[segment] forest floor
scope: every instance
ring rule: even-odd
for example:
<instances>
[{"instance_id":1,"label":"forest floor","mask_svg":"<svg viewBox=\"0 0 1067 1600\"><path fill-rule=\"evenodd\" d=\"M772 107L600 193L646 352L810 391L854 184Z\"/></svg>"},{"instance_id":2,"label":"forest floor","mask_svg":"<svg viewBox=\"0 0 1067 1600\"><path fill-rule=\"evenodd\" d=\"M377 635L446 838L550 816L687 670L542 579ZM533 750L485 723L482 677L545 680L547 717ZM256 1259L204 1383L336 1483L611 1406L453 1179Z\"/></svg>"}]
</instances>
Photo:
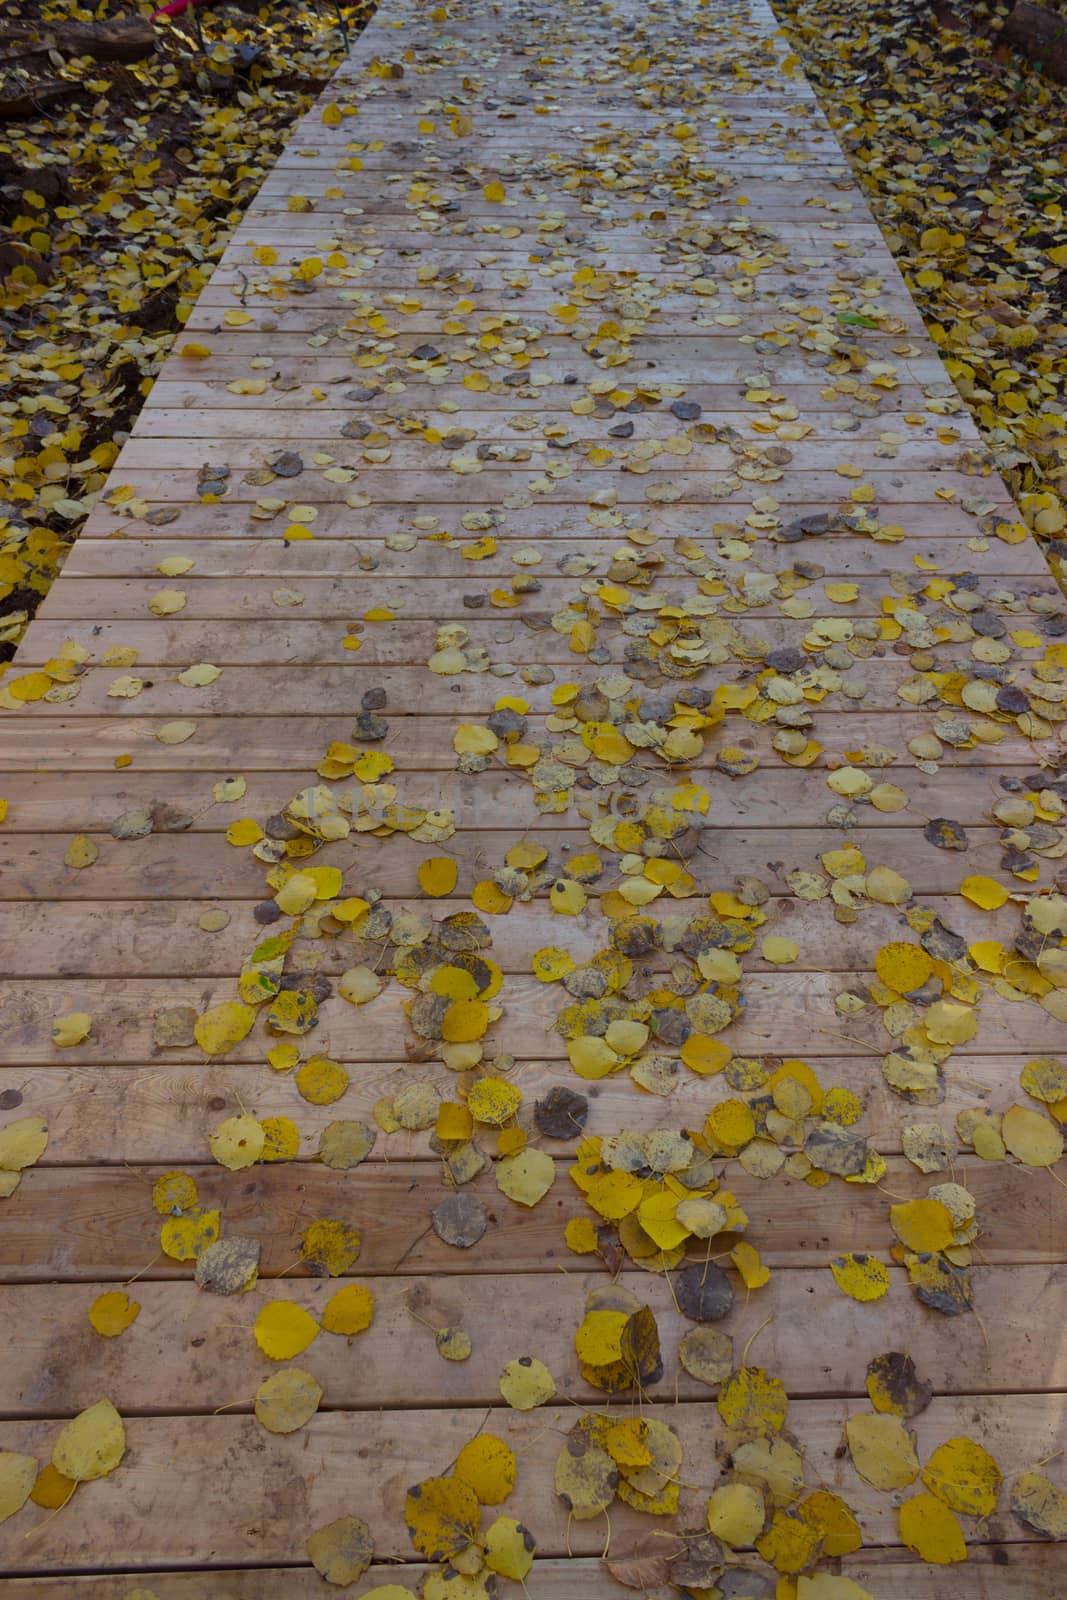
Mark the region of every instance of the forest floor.
<instances>
[{"instance_id":1,"label":"forest floor","mask_svg":"<svg viewBox=\"0 0 1067 1600\"><path fill-rule=\"evenodd\" d=\"M303 115L343 55L343 38L331 0L294 0L271 9L248 0L204 9L200 35L191 13L169 25L149 24L152 5L109 0L73 7L68 0L12 0L0 21L0 388L0 663L9 659L86 518L160 366L227 241L280 150L294 121ZM363 0L342 7L351 37L360 31L374 6Z\"/></svg>"},{"instance_id":2,"label":"forest floor","mask_svg":"<svg viewBox=\"0 0 1067 1600\"><path fill-rule=\"evenodd\" d=\"M1067 233L1064 226L1064 164L1067 141L1067 90L997 42L1011 5L930 5L923 0L774 0L777 14L847 156L954 382L968 403L994 460L1047 553L1060 585L1067 583L1067 420Z\"/></svg>"}]
</instances>

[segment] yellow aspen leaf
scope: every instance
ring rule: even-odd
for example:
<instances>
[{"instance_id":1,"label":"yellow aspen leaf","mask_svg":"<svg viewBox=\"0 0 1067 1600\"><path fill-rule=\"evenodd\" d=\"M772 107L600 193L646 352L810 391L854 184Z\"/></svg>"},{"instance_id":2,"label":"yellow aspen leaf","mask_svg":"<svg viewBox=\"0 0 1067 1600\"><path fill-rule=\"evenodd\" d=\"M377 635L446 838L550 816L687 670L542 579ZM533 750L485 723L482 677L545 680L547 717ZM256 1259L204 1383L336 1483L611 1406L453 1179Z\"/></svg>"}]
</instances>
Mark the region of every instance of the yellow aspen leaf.
<instances>
[{"instance_id":1,"label":"yellow aspen leaf","mask_svg":"<svg viewBox=\"0 0 1067 1600\"><path fill-rule=\"evenodd\" d=\"M252 845L257 843L264 838L264 833L258 822L249 818L235 821L229 825L226 831L227 841L232 845L240 847Z\"/></svg>"},{"instance_id":2,"label":"yellow aspen leaf","mask_svg":"<svg viewBox=\"0 0 1067 1600\"><path fill-rule=\"evenodd\" d=\"M172 747L189 741L195 734L197 730L197 723L184 719L178 719L162 724L156 732L156 737L159 742Z\"/></svg>"},{"instance_id":3,"label":"yellow aspen leaf","mask_svg":"<svg viewBox=\"0 0 1067 1600\"><path fill-rule=\"evenodd\" d=\"M11 680L4 686L14 700L24 703L31 703L43 699L52 686L52 680L45 672L36 672L26 674Z\"/></svg>"},{"instance_id":4,"label":"yellow aspen leaf","mask_svg":"<svg viewBox=\"0 0 1067 1600\"><path fill-rule=\"evenodd\" d=\"M405 1523L416 1550L429 1561L441 1561L457 1554L477 1538L481 1508L472 1487L456 1477L428 1479L415 1485L408 1491L405 1504Z\"/></svg>"},{"instance_id":5,"label":"yellow aspen leaf","mask_svg":"<svg viewBox=\"0 0 1067 1600\"><path fill-rule=\"evenodd\" d=\"M323 1390L311 1374L296 1366L268 1376L257 1388L254 1409L257 1420L269 1431L276 1434L290 1434L305 1425L317 1411Z\"/></svg>"},{"instance_id":6,"label":"yellow aspen leaf","mask_svg":"<svg viewBox=\"0 0 1067 1600\"><path fill-rule=\"evenodd\" d=\"M522 1583L532 1568L536 1546L535 1538L526 1526L512 1518L500 1516L491 1523L485 1534L485 1562L489 1570L515 1582Z\"/></svg>"},{"instance_id":7,"label":"yellow aspen leaf","mask_svg":"<svg viewBox=\"0 0 1067 1600\"><path fill-rule=\"evenodd\" d=\"M309 873L293 872L276 892L275 901L280 911L287 915L301 916L314 903L316 896L316 883Z\"/></svg>"},{"instance_id":8,"label":"yellow aspen leaf","mask_svg":"<svg viewBox=\"0 0 1067 1600\"><path fill-rule=\"evenodd\" d=\"M503 915L509 911L513 903L512 896L503 891L491 880L482 880L475 884L471 892L471 900L476 909L487 915Z\"/></svg>"},{"instance_id":9,"label":"yellow aspen leaf","mask_svg":"<svg viewBox=\"0 0 1067 1600\"><path fill-rule=\"evenodd\" d=\"M1036 1168L1051 1167L1062 1157L1064 1149L1063 1135L1050 1119L1028 1108L1016 1105L1011 1107L1005 1112L1001 1122L1001 1135L1006 1149L1025 1165Z\"/></svg>"},{"instance_id":10,"label":"yellow aspen leaf","mask_svg":"<svg viewBox=\"0 0 1067 1600\"><path fill-rule=\"evenodd\" d=\"M264 1141L260 1159L266 1162L294 1160L299 1152L300 1135L297 1126L289 1118L281 1116L263 1118L260 1124Z\"/></svg>"},{"instance_id":11,"label":"yellow aspen leaf","mask_svg":"<svg viewBox=\"0 0 1067 1600\"><path fill-rule=\"evenodd\" d=\"M247 781L241 777L219 780L213 787L213 797L216 803L232 803L242 798L247 791Z\"/></svg>"},{"instance_id":12,"label":"yellow aspen leaf","mask_svg":"<svg viewBox=\"0 0 1067 1600\"><path fill-rule=\"evenodd\" d=\"M558 947L545 947L536 952L532 960L533 975L541 982L555 982L575 969L575 962L568 952Z\"/></svg>"},{"instance_id":13,"label":"yellow aspen leaf","mask_svg":"<svg viewBox=\"0 0 1067 1600\"><path fill-rule=\"evenodd\" d=\"M438 1108L435 1129L436 1137L442 1141L454 1143L467 1141L472 1137L474 1130L474 1119L466 1106L460 1103L443 1101Z\"/></svg>"},{"instance_id":14,"label":"yellow aspen leaf","mask_svg":"<svg viewBox=\"0 0 1067 1600\"><path fill-rule=\"evenodd\" d=\"M308 1348L319 1332L319 1324L311 1314L296 1303L286 1300L276 1300L262 1307L256 1318L253 1331L256 1342L263 1353L273 1360L282 1361L292 1359Z\"/></svg>"},{"instance_id":15,"label":"yellow aspen leaf","mask_svg":"<svg viewBox=\"0 0 1067 1600\"><path fill-rule=\"evenodd\" d=\"M955 1231L952 1217L946 1206L936 1199L924 1198L895 1205L890 1208L890 1221L895 1235L906 1248L919 1254L932 1254L949 1248L954 1243Z\"/></svg>"},{"instance_id":16,"label":"yellow aspen leaf","mask_svg":"<svg viewBox=\"0 0 1067 1600\"><path fill-rule=\"evenodd\" d=\"M746 1288L751 1290L763 1287L770 1280L770 1270L761 1264L758 1251L745 1241L741 1241L731 1250L731 1260Z\"/></svg>"},{"instance_id":17,"label":"yellow aspen leaf","mask_svg":"<svg viewBox=\"0 0 1067 1600\"><path fill-rule=\"evenodd\" d=\"M597 1079L615 1071L621 1064L621 1058L603 1039L592 1035L584 1035L568 1042L568 1055L572 1066L578 1075L587 1079Z\"/></svg>"},{"instance_id":18,"label":"yellow aspen leaf","mask_svg":"<svg viewBox=\"0 0 1067 1600\"><path fill-rule=\"evenodd\" d=\"M32 1455L10 1451L0 1451L0 1524L20 1510L30 1496L38 1476L38 1459Z\"/></svg>"},{"instance_id":19,"label":"yellow aspen leaf","mask_svg":"<svg viewBox=\"0 0 1067 1600\"><path fill-rule=\"evenodd\" d=\"M220 1214L217 1209L183 1215L167 1217L161 1226L160 1241L162 1251L176 1261L195 1260L207 1246L218 1240L220 1224Z\"/></svg>"},{"instance_id":20,"label":"yellow aspen leaf","mask_svg":"<svg viewBox=\"0 0 1067 1600\"><path fill-rule=\"evenodd\" d=\"M742 1483L731 1483L718 1486L709 1497L707 1512L707 1528L710 1533L732 1548L751 1547L764 1530L766 1511L763 1494L758 1487Z\"/></svg>"},{"instance_id":21,"label":"yellow aspen leaf","mask_svg":"<svg viewBox=\"0 0 1067 1600\"><path fill-rule=\"evenodd\" d=\"M221 675L222 669L209 663L199 662L190 666L177 675L177 681L186 687L207 687L216 681Z\"/></svg>"},{"instance_id":22,"label":"yellow aspen leaf","mask_svg":"<svg viewBox=\"0 0 1067 1600\"><path fill-rule=\"evenodd\" d=\"M962 1530L952 1510L931 1494L919 1494L903 1502L897 1510L902 1543L923 1560L931 1564L946 1565L967 1560L967 1549Z\"/></svg>"},{"instance_id":23,"label":"yellow aspen leaf","mask_svg":"<svg viewBox=\"0 0 1067 1600\"><path fill-rule=\"evenodd\" d=\"M173 1171L164 1174L155 1181L152 1192L153 1206L160 1215L172 1216L196 1207L198 1202L198 1192L195 1182L188 1174L178 1171Z\"/></svg>"},{"instance_id":24,"label":"yellow aspen leaf","mask_svg":"<svg viewBox=\"0 0 1067 1600\"><path fill-rule=\"evenodd\" d=\"M131 1326L137 1318L141 1308L138 1302L132 1301L123 1291L104 1292L95 1299L89 1311L89 1320L95 1331L103 1337L110 1338L119 1336Z\"/></svg>"},{"instance_id":25,"label":"yellow aspen leaf","mask_svg":"<svg viewBox=\"0 0 1067 1600\"><path fill-rule=\"evenodd\" d=\"M300 1237L300 1255L318 1275L341 1276L358 1259L361 1248L361 1233L358 1228L336 1219L319 1219L306 1226Z\"/></svg>"},{"instance_id":26,"label":"yellow aspen leaf","mask_svg":"<svg viewBox=\"0 0 1067 1600\"><path fill-rule=\"evenodd\" d=\"M126 1439L122 1418L110 1400L104 1399L85 1409L63 1427L54 1445L52 1457L53 1464L66 1478L79 1482L92 1481L110 1474L120 1463L125 1453Z\"/></svg>"},{"instance_id":27,"label":"yellow aspen leaf","mask_svg":"<svg viewBox=\"0 0 1067 1600\"><path fill-rule=\"evenodd\" d=\"M994 1458L983 1446L966 1437L956 1437L946 1441L933 1452L923 1469L922 1480L928 1490L956 1512L975 1517L989 1517L995 1512L1002 1481L1002 1474Z\"/></svg>"},{"instance_id":28,"label":"yellow aspen leaf","mask_svg":"<svg viewBox=\"0 0 1067 1600\"><path fill-rule=\"evenodd\" d=\"M789 1511L776 1509L766 1530L755 1542L755 1547L762 1558L782 1574L791 1575L811 1566L821 1552L821 1539L816 1527Z\"/></svg>"},{"instance_id":29,"label":"yellow aspen leaf","mask_svg":"<svg viewBox=\"0 0 1067 1600\"><path fill-rule=\"evenodd\" d=\"M248 1115L226 1118L209 1137L208 1142L212 1156L220 1164L232 1171L244 1170L261 1158L264 1148L265 1136L262 1124L256 1119Z\"/></svg>"},{"instance_id":30,"label":"yellow aspen leaf","mask_svg":"<svg viewBox=\"0 0 1067 1600\"><path fill-rule=\"evenodd\" d=\"M546 1152L530 1147L497 1162L495 1169L497 1186L503 1194L517 1203L530 1207L538 1203L549 1192L555 1177L555 1162Z\"/></svg>"},{"instance_id":31,"label":"yellow aspen leaf","mask_svg":"<svg viewBox=\"0 0 1067 1600\"><path fill-rule=\"evenodd\" d=\"M766 1436L780 1431L787 1415L788 1401L784 1386L778 1378L768 1375L762 1368L741 1367L723 1384L716 1402L719 1413L726 1426L734 1430L757 1436Z\"/></svg>"},{"instance_id":32,"label":"yellow aspen leaf","mask_svg":"<svg viewBox=\"0 0 1067 1600\"><path fill-rule=\"evenodd\" d=\"M455 889L458 877L457 863L451 857L432 857L423 861L418 868L418 878L419 884L424 893L432 897L442 897L450 895Z\"/></svg>"},{"instance_id":33,"label":"yellow aspen leaf","mask_svg":"<svg viewBox=\"0 0 1067 1600\"><path fill-rule=\"evenodd\" d=\"M925 1031L933 1043L957 1045L969 1042L977 1033L977 1017L973 1007L947 1000L933 1002L927 1009L924 1020Z\"/></svg>"},{"instance_id":34,"label":"yellow aspen leaf","mask_svg":"<svg viewBox=\"0 0 1067 1600\"><path fill-rule=\"evenodd\" d=\"M342 1097L348 1088L349 1074L342 1065L324 1056L315 1055L309 1058L294 1074L294 1082L301 1097L309 1103L319 1105L332 1104Z\"/></svg>"},{"instance_id":35,"label":"yellow aspen leaf","mask_svg":"<svg viewBox=\"0 0 1067 1600\"><path fill-rule=\"evenodd\" d=\"M1029 1472L1020 1475L1013 1483L1009 1494L1012 1513L1026 1526L1048 1538L1060 1540L1067 1538L1067 1495L1043 1473Z\"/></svg>"},{"instance_id":36,"label":"yellow aspen leaf","mask_svg":"<svg viewBox=\"0 0 1067 1600\"><path fill-rule=\"evenodd\" d=\"M73 1012L54 1019L52 1027L52 1043L59 1048L68 1048L77 1046L88 1037L92 1026L92 1016L86 1013Z\"/></svg>"},{"instance_id":37,"label":"yellow aspen leaf","mask_svg":"<svg viewBox=\"0 0 1067 1600\"><path fill-rule=\"evenodd\" d=\"M369 1527L362 1519L354 1516L344 1516L314 1532L307 1540L305 1547L312 1564L326 1582L345 1588L356 1582L370 1567L374 1554L373 1541Z\"/></svg>"},{"instance_id":38,"label":"yellow aspen leaf","mask_svg":"<svg viewBox=\"0 0 1067 1600\"><path fill-rule=\"evenodd\" d=\"M483 1506L495 1506L507 1499L516 1485L517 1465L515 1455L507 1443L491 1434L483 1433L470 1441L461 1449L452 1469L454 1475L469 1485Z\"/></svg>"},{"instance_id":39,"label":"yellow aspen leaf","mask_svg":"<svg viewBox=\"0 0 1067 1600\"><path fill-rule=\"evenodd\" d=\"M0 1172L19 1172L34 1165L46 1149L48 1141L48 1126L42 1118L30 1117L17 1120L0 1129Z\"/></svg>"},{"instance_id":40,"label":"yellow aspen leaf","mask_svg":"<svg viewBox=\"0 0 1067 1600\"><path fill-rule=\"evenodd\" d=\"M486 199L492 203L499 203L505 200L506 192L504 186L498 181L492 181L483 187L483 193Z\"/></svg>"},{"instance_id":41,"label":"yellow aspen leaf","mask_svg":"<svg viewBox=\"0 0 1067 1600\"><path fill-rule=\"evenodd\" d=\"M850 1577L820 1572L811 1575L799 1574L795 1600L875 1600L875 1595Z\"/></svg>"},{"instance_id":42,"label":"yellow aspen leaf","mask_svg":"<svg viewBox=\"0 0 1067 1600\"><path fill-rule=\"evenodd\" d=\"M477 1080L467 1093L467 1108L475 1121L497 1127L503 1126L518 1110L522 1102L521 1092L512 1084L497 1077L488 1077Z\"/></svg>"},{"instance_id":43,"label":"yellow aspen leaf","mask_svg":"<svg viewBox=\"0 0 1067 1600\"><path fill-rule=\"evenodd\" d=\"M569 1220L565 1228L565 1238L568 1248L574 1253L582 1255L596 1252L599 1243L596 1227L589 1217L577 1217Z\"/></svg>"},{"instance_id":44,"label":"yellow aspen leaf","mask_svg":"<svg viewBox=\"0 0 1067 1600\"><path fill-rule=\"evenodd\" d=\"M731 1059L733 1053L730 1047L712 1036L693 1032L683 1042L680 1053L681 1058L686 1067L701 1076L711 1076L722 1072Z\"/></svg>"},{"instance_id":45,"label":"yellow aspen leaf","mask_svg":"<svg viewBox=\"0 0 1067 1600\"><path fill-rule=\"evenodd\" d=\"M488 755L496 751L499 742L497 736L488 729L475 724L464 723L458 726L453 738L453 747L457 754Z\"/></svg>"},{"instance_id":46,"label":"yellow aspen leaf","mask_svg":"<svg viewBox=\"0 0 1067 1600\"><path fill-rule=\"evenodd\" d=\"M754 1116L750 1107L740 1099L730 1098L713 1107L706 1120L704 1131L707 1140L718 1149L729 1152L739 1149L749 1142L755 1135L756 1128Z\"/></svg>"},{"instance_id":47,"label":"yellow aspen leaf","mask_svg":"<svg viewBox=\"0 0 1067 1600\"><path fill-rule=\"evenodd\" d=\"M251 1030L256 1018L255 1008L239 1002L226 1002L199 1015L194 1026L194 1034L196 1041L208 1056L213 1056L225 1054L243 1040Z\"/></svg>"},{"instance_id":48,"label":"yellow aspen leaf","mask_svg":"<svg viewBox=\"0 0 1067 1600\"><path fill-rule=\"evenodd\" d=\"M921 989L934 972L934 961L920 945L903 942L895 942L882 947L876 954L874 968L879 979L889 988L902 995Z\"/></svg>"},{"instance_id":49,"label":"yellow aspen leaf","mask_svg":"<svg viewBox=\"0 0 1067 1600\"><path fill-rule=\"evenodd\" d=\"M555 1381L546 1366L534 1357L524 1356L506 1363L499 1382L500 1392L508 1405L517 1410L524 1411L531 1410L551 1400L557 1392Z\"/></svg>"},{"instance_id":50,"label":"yellow aspen leaf","mask_svg":"<svg viewBox=\"0 0 1067 1600\"><path fill-rule=\"evenodd\" d=\"M549 897L552 910L559 915L576 916L586 908L587 896L584 887L574 880L563 878L556 881L550 889Z\"/></svg>"},{"instance_id":51,"label":"yellow aspen leaf","mask_svg":"<svg viewBox=\"0 0 1067 1600\"><path fill-rule=\"evenodd\" d=\"M334 1293L323 1309L321 1326L324 1331L337 1335L354 1336L370 1326L374 1316L375 1302L372 1291L361 1284L346 1285Z\"/></svg>"},{"instance_id":52,"label":"yellow aspen leaf","mask_svg":"<svg viewBox=\"0 0 1067 1600\"><path fill-rule=\"evenodd\" d=\"M474 1346L468 1334L460 1328L447 1327L438 1331L435 1341L437 1350L443 1359L455 1362L463 1362L470 1358Z\"/></svg>"},{"instance_id":53,"label":"yellow aspen leaf","mask_svg":"<svg viewBox=\"0 0 1067 1600\"><path fill-rule=\"evenodd\" d=\"M45 1509L54 1510L61 1508L70 1499L77 1487L77 1483L59 1472L50 1461L39 1472L30 1494L33 1503Z\"/></svg>"},{"instance_id":54,"label":"yellow aspen leaf","mask_svg":"<svg viewBox=\"0 0 1067 1600\"><path fill-rule=\"evenodd\" d=\"M820 1489L808 1495L796 1508L796 1514L816 1527L822 1541L822 1554L827 1557L837 1557L855 1552L863 1546L863 1535L859 1524L849 1507L839 1496L828 1490Z\"/></svg>"},{"instance_id":55,"label":"yellow aspen leaf","mask_svg":"<svg viewBox=\"0 0 1067 1600\"><path fill-rule=\"evenodd\" d=\"M834 1259L830 1264L833 1280L841 1291L857 1301L871 1301L878 1299L889 1291L889 1269L878 1261L877 1257L849 1253Z\"/></svg>"},{"instance_id":56,"label":"yellow aspen leaf","mask_svg":"<svg viewBox=\"0 0 1067 1600\"><path fill-rule=\"evenodd\" d=\"M93 865L98 858L99 852L98 847L92 839L84 835L76 835L70 842L64 855L64 864L76 870L82 870Z\"/></svg>"},{"instance_id":57,"label":"yellow aspen leaf","mask_svg":"<svg viewBox=\"0 0 1067 1600\"><path fill-rule=\"evenodd\" d=\"M615 1169L595 1179L586 1192L586 1197L590 1206L607 1221L618 1221L636 1211L644 1193L644 1186L636 1175Z\"/></svg>"},{"instance_id":58,"label":"yellow aspen leaf","mask_svg":"<svg viewBox=\"0 0 1067 1600\"><path fill-rule=\"evenodd\" d=\"M368 966L359 966L347 970L338 981L338 993L346 1000L355 1005L363 1005L377 997L382 988L382 979Z\"/></svg>"},{"instance_id":59,"label":"yellow aspen leaf","mask_svg":"<svg viewBox=\"0 0 1067 1600\"><path fill-rule=\"evenodd\" d=\"M998 909L1006 903L1009 898L1009 891L995 879L980 875L966 877L960 884L960 894L982 910L991 911Z\"/></svg>"},{"instance_id":60,"label":"yellow aspen leaf","mask_svg":"<svg viewBox=\"0 0 1067 1600\"><path fill-rule=\"evenodd\" d=\"M846 1422L846 1436L853 1464L861 1477L873 1487L887 1491L906 1487L918 1478L920 1469L915 1451L913 1435L900 1418L891 1414L861 1412L850 1416Z\"/></svg>"},{"instance_id":61,"label":"yellow aspen leaf","mask_svg":"<svg viewBox=\"0 0 1067 1600\"><path fill-rule=\"evenodd\" d=\"M476 999L454 1001L447 1010L442 1022L442 1038L450 1043L468 1043L483 1038L489 1023L489 1009L484 1001Z\"/></svg>"}]
</instances>

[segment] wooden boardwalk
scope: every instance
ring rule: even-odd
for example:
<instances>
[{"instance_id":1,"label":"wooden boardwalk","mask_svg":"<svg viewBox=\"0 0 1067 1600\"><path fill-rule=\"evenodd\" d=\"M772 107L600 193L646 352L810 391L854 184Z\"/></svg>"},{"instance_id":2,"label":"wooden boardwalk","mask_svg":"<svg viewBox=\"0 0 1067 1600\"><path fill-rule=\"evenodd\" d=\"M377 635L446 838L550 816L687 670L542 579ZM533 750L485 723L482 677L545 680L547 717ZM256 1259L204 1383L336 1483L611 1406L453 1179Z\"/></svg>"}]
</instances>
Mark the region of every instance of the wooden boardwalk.
<instances>
[{"instance_id":1,"label":"wooden boardwalk","mask_svg":"<svg viewBox=\"0 0 1067 1600\"><path fill-rule=\"evenodd\" d=\"M881 1600L1038 1600L1063 1594L1063 1553L1009 1509L1014 1478L1042 1466L1067 1489L1067 1206L1060 1176L995 1145L1013 1104L1052 1141L1055 1113L1019 1085L1025 1064L1064 1046L1063 743L1067 613L939 360L824 119L764 4L386 2L321 101L299 127L196 307L94 512L1 687L1 1124L43 1117L48 1149L2 1203L0 1297L6 1341L0 1446L48 1461L62 1421L107 1396L126 1420L125 1459L54 1513L30 1502L0 1528L0 1575L14 1596L246 1600L328 1593L305 1553L310 1533L346 1514L367 1520L378 1564L348 1592L397 1583L440 1600L495 1592L423 1567L403 1522L408 1487L444 1472L479 1429L516 1450L519 1484L502 1507L537 1538L532 1600L597 1600L625 1592L600 1564L652 1528L700 1529L731 1445L714 1393L679 1363L681 1254L637 1225L588 1255L567 1248L566 1223L591 1218L572 1141L547 1136L533 1110L558 1085L588 1097L587 1137L695 1129L771 1275L719 1325L785 1388L807 1488L839 1491L862 1527L863 1549L818 1560ZM570 1520L552 1485L564 1435L605 1398L580 1374L574 1343L587 1298L621 1264L620 1281L656 1314L665 1372L641 1407L676 1430L684 1453L678 1518L656 1519L615 1499L608 1517ZM918 1460L960 1435L991 1450L1005 1479L992 1515L963 1518L968 1567L930 1566L905 1549L893 1495L860 1478L845 1446L844 1419L869 1412L867 1363L884 1352L909 1353L934 1396L913 1422ZM532 1207L501 1194L490 1165L459 1191L484 1201L487 1229L473 1249L452 1248L430 1225L470 1155L464 1102L486 1073L522 1092L517 1124L556 1164L551 1189ZM355 1339L321 1334L298 1359L324 1390L318 1414L292 1435L268 1433L251 1413L257 1386L276 1369L252 1337L262 1307L284 1298L315 1313L350 1279L373 1289L375 1321ZM159 1242L171 1216L152 1186L184 1171L224 1235L259 1243L259 1283L221 1299ZM919 1301L917 1257L894 1237L889 1208L951 1181L970 1194L935 1265L969 1285L974 1309L949 1317ZM820 1092L831 1088L883 1164L862 1184L813 1170ZM267 1120L276 1159L226 1171L208 1138L235 1117ZM551 1369L557 1398L528 1413L504 1405L500 1373L526 1355ZM254 998L263 1010L226 1053L204 1053L194 1019ZM828 1263L850 1251L884 1262L888 1292L864 1304L838 1289ZM322 1163L319 1139L338 1120L374 1129L373 1149L349 1171ZM626 1013L611 1074L583 1083L567 1055ZM330 1278L301 1239L322 1220L362 1235ZM127 1291L141 1312L118 1338L94 1332L88 1310L106 1291ZM347 1092L332 1102L288 1064L326 1056L348 1070ZM738 1150L700 1130L721 1103L754 1119ZM539 952L562 948L583 970L567 990L533 975ZM382 974L382 992L363 1007L338 992L351 969ZM762 1574L723 1593L773 1595L774 1572L743 1548L740 1563ZM419 967L429 923L473 910L488 932L454 921ZM521 1141L483 1122L474 1144L499 1159ZM435 1330L467 1332L471 1358L443 1361ZM309 830L292 798L318 784L318 821ZM634 915L653 933L620 975Z\"/></svg>"}]
</instances>

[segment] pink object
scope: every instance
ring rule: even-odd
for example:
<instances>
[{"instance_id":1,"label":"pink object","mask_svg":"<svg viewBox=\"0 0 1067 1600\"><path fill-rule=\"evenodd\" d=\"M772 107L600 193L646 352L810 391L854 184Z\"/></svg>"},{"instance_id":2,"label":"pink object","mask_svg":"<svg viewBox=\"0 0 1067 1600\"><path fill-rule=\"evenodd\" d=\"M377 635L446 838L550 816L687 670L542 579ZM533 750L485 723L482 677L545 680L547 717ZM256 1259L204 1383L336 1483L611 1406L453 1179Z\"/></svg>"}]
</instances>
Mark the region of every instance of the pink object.
<instances>
[{"instance_id":1,"label":"pink object","mask_svg":"<svg viewBox=\"0 0 1067 1600\"><path fill-rule=\"evenodd\" d=\"M160 7L152 13L150 20L154 21L162 17L173 18L179 16L192 6L198 3L198 0L170 0L167 4Z\"/></svg>"}]
</instances>

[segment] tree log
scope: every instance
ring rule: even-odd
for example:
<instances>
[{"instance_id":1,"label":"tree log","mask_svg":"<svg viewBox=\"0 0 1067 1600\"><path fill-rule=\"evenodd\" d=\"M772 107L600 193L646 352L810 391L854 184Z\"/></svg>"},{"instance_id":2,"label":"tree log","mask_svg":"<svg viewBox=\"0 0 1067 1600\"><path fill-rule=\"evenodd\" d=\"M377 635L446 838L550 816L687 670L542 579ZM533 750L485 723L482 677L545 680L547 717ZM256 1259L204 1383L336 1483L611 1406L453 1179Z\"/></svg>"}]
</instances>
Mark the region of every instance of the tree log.
<instances>
[{"instance_id":1,"label":"tree log","mask_svg":"<svg viewBox=\"0 0 1067 1600\"><path fill-rule=\"evenodd\" d=\"M155 50L158 35L155 29L146 22L137 21L129 23L113 23L82 25L66 24L56 31L56 42L59 49L82 55L88 55L97 60L129 63L145 58Z\"/></svg>"},{"instance_id":2,"label":"tree log","mask_svg":"<svg viewBox=\"0 0 1067 1600\"><path fill-rule=\"evenodd\" d=\"M28 88L5 89L0 86L0 121L33 117L43 114L47 106L82 92L81 85L60 79L51 79L39 82Z\"/></svg>"}]
</instances>

